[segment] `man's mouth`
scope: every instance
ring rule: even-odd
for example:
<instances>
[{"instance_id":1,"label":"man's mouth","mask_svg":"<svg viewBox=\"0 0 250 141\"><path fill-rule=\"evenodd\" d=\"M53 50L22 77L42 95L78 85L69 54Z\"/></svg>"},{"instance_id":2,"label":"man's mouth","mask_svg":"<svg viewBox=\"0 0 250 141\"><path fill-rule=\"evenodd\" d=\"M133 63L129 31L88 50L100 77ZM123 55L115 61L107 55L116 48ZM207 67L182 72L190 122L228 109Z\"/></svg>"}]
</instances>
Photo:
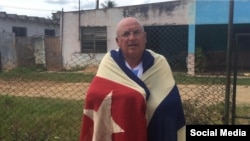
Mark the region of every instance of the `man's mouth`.
<instances>
[{"instance_id":1,"label":"man's mouth","mask_svg":"<svg viewBox=\"0 0 250 141\"><path fill-rule=\"evenodd\" d=\"M133 47L138 45L137 44L129 44L129 47Z\"/></svg>"}]
</instances>

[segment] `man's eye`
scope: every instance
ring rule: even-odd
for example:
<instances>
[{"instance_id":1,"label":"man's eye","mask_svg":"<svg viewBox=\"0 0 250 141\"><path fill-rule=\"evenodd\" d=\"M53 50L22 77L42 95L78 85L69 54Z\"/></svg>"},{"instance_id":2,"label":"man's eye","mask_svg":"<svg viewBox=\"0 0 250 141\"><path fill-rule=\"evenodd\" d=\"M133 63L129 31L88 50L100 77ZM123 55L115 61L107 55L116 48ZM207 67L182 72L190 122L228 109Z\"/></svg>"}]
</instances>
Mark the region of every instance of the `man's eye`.
<instances>
[{"instance_id":1,"label":"man's eye","mask_svg":"<svg viewBox=\"0 0 250 141\"><path fill-rule=\"evenodd\" d=\"M140 33L140 31L136 31L135 30L134 35L139 35Z\"/></svg>"},{"instance_id":2,"label":"man's eye","mask_svg":"<svg viewBox=\"0 0 250 141\"><path fill-rule=\"evenodd\" d=\"M131 34L129 32L125 32L123 35L123 36L127 37Z\"/></svg>"}]
</instances>

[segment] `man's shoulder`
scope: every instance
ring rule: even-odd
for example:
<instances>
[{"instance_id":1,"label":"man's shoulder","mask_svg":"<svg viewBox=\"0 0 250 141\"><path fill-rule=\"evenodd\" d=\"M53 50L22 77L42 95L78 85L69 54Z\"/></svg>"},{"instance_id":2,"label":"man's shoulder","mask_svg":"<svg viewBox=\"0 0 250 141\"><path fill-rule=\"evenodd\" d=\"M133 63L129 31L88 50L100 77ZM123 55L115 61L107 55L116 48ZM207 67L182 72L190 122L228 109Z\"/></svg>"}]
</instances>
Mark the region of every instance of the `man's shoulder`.
<instances>
[{"instance_id":1,"label":"man's shoulder","mask_svg":"<svg viewBox=\"0 0 250 141\"><path fill-rule=\"evenodd\" d=\"M161 59L165 59L165 57L161 54L154 51L150 49L146 49L146 51L148 51L154 58Z\"/></svg>"}]
</instances>

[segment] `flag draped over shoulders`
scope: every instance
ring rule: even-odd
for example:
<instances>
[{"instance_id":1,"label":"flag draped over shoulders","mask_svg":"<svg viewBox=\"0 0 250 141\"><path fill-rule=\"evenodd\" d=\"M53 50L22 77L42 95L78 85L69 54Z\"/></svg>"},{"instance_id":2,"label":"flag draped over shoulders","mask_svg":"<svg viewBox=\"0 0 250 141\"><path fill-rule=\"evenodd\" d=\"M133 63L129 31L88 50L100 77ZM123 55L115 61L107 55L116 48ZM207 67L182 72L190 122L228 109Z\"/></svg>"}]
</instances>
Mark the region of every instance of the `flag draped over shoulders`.
<instances>
[{"instance_id":1,"label":"flag draped over shoulders","mask_svg":"<svg viewBox=\"0 0 250 141\"><path fill-rule=\"evenodd\" d=\"M185 140L185 125L186 123L180 95L177 87L170 67L166 59L162 55L156 54L152 51L148 50L155 60L154 65L145 71L141 79L145 84L150 91L150 95L147 101L147 108L148 130L148 141L181 141Z\"/></svg>"},{"instance_id":2,"label":"flag draped over shoulders","mask_svg":"<svg viewBox=\"0 0 250 141\"><path fill-rule=\"evenodd\" d=\"M157 54L150 50L145 50L142 59L143 69L144 71L140 79L130 70L126 67L124 59L120 50L112 50L105 55L101 62L96 75L92 81L86 95L81 131L80 141L176 141L181 139L185 140L185 120L180 97L179 92L172 75L171 70L165 58L161 55Z\"/></svg>"}]
</instances>

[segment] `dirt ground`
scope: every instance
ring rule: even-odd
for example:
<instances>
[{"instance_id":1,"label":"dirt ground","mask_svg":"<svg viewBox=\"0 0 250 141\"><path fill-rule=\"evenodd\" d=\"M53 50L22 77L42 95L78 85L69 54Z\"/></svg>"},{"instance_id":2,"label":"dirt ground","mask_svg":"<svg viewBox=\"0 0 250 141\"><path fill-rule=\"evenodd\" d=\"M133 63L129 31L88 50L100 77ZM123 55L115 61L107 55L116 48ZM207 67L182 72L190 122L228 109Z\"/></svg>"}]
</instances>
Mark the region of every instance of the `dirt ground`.
<instances>
[{"instance_id":1,"label":"dirt ground","mask_svg":"<svg viewBox=\"0 0 250 141\"><path fill-rule=\"evenodd\" d=\"M86 91L89 85L89 83L64 83L44 82L23 82L11 81L6 82L0 81L0 94L4 94L20 96L40 97L60 98L61 99L75 99L79 100L80 99L84 99Z\"/></svg>"},{"instance_id":2,"label":"dirt ground","mask_svg":"<svg viewBox=\"0 0 250 141\"><path fill-rule=\"evenodd\" d=\"M199 98L198 100L202 101L202 103L208 103L206 102L215 103L220 101L224 101L225 97L225 87L224 85L218 86L220 85L179 85L179 89L183 100ZM250 86L237 86L236 91L236 104L246 104L250 105ZM230 99L232 99L232 93L230 96Z\"/></svg>"},{"instance_id":3,"label":"dirt ground","mask_svg":"<svg viewBox=\"0 0 250 141\"><path fill-rule=\"evenodd\" d=\"M88 90L89 83L64 83L42 82L24 82L12 81L10 82L0 81L0 94L4 94L21 96L40 97L62 98L63 99L84 99L87 88ZM211 86L198 85L200 86L194 85L179 85L179 89L183 100L188 99L199 96L203 102L209 101L224 100L225 93L225 89L224 86L210 85ZM237 86L236 95L236 100L237 104L249 104L250 106L250 86Z\"/></svg>"},{"instance_id":4,"label":"dirt ground","mask_svg":"<svg viewBox=\"0 0 250 141\"><path fill-rule=\"evenodd\" d=\"M250 106L250 86L237 86L236 95L236 99L237 103L249 104Z\"/></svg>"}]
</instances>

